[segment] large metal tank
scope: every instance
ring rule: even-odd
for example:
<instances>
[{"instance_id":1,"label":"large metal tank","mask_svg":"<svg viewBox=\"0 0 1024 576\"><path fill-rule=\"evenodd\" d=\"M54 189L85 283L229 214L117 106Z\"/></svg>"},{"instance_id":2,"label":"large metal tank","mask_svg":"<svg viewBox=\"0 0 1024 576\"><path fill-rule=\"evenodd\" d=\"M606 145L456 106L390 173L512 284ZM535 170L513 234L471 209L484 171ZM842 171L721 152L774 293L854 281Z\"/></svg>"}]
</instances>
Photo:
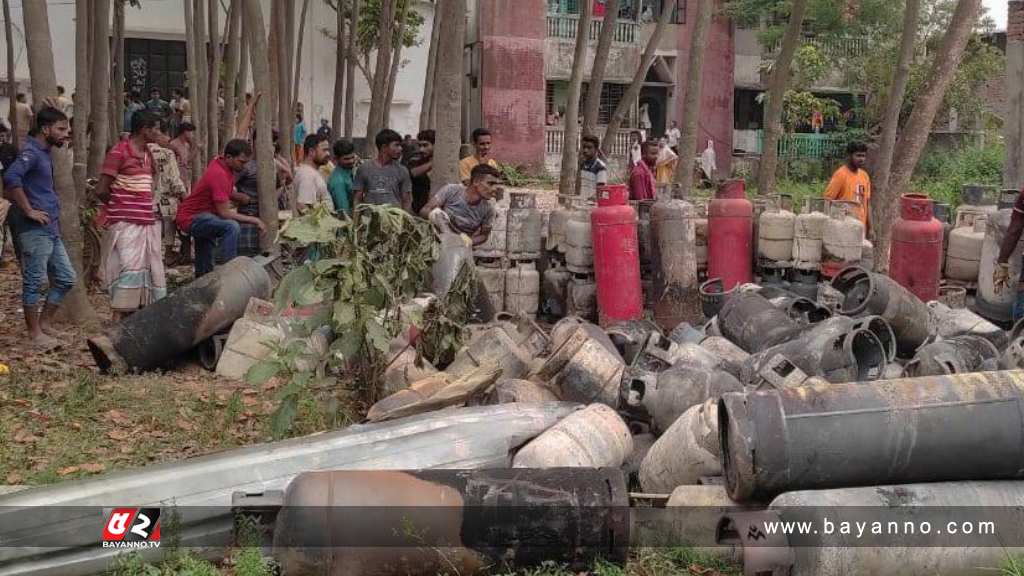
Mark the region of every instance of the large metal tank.
<instances>
[{"instance_id":1,"label":"large metal tank","mask_svg":"<svg viewBox=\"0 0 1024 576\"><path fill-rule=\"evenodd\" d=\"M724 290L728 291L740 284L749 283L752 279L753 221L753 207L745 194L745 184L743 180L733 180L722 185L709 205L708 275L712 278L720 278L724 285Z\"/></svg>"},{"instance_id":2,"label":"large metal tank","mask_svg":"<svg viewBox=\"0 0 1024 576\"><path fill-rule=\"evenodd\" d=\"M587 274L591 273L594 265L593 244L591 226L591 207L581 207L572 212L565 226L565 258L567 267L571 272Z\"/></svg>"},{"instance_id":3,"label":"large metal tank","mask_svg":"<svg viewBox=\"0 0 1024 576\"><path fill-rule=\"evenodd\" d=\"M787 265L792 261L795 232L795 225L796 215L782 203L785 198L789 198L791 208L791 197L780 196L766 208L760 216L758 228L758 250L759 264L763 266L776 267Z\"/></svg>"},{"instance_id":4,"label":"large metal tank","mask_svg":"<svg viewBox=\"0 0 1024 576\"><path fill-rule=\"evenodd\" d=\"M893 226L889 265L889 276L923 301L927 302L937 299L942 267L943 226L933 215L933 203L927 196L919 194L905 194L900 199L900 216Z\"/></svg>"},{"instance_id":5,"label":"large metal tank","mask_svg":"<svg viewBox=\"0 0 1024 576\"><path fill-rule=\"evenodd\" d=\"M795 217L794 222L793 260L795 268L801 270L819 270L822 258L822 251L825 226L829 219L828 215L824 211L825 199L809 199L803 212Z\"/></svg>"},{"instance_id":6,"label":"large metal tank","mask_svg":"<svg viewBox=\"0 0 1024 576\"><path fill-rule=\"evenodd\" d=\"M697 301L697 268L695 250L695 236L693 206L684 200L661 199L655 203L651 212L651 238L654 278L653 291L655 320L664 330L670 330L689 318L687 312Z\"/></svg>"},{"instance_id":7,"label":"large metal tank","mask_svg":"<svg viewBox=\"0 0 1024 576\"><path fill-rule=\"evenodd\" d=\"M956 225L950 233L945 268L945 276L949 279L973 284L978 280L984 242L989 214L975 215L969 215L974 220L972 225L966 224L968 218L961 218L958 213L958 220Z\"/></svg>"},{"instance_id":8,"label":"large metal tank","mask_svg":"<svg viewBox=\"0 0 1024 576\"><path fill-rule=\"evenodd\" d=\"M542 275L540 313L555 318L560 318L567 315L568 297L568 288L572 275L565 267L564 263L550 259L548 267Z\"/></svg>"},{"instance_id":9,"label":"large metal tank","mask_svg":"<svg viewBox=\"0 0 1024 576\"><path fill-rule=\"evenodd\" d=\"M598 192L597 208L591 213L591 227L593 242L595 275L596 279L599 319L601 325L606 326L622 321L638 319L643 316L643 295L641 287L636 212L628 205L629 189L624 185L610 185L601 188Z\"/></svg>"},{"instance_id":10,"label":"large metal tank","mask_svg":"<svg viewBox=\"0 0 1024 576\"><path fill-rule=\"evenodd\" d=\"M517 452L513 460L513 468L618 468L633 450L632 438L629 428L614 409L604 404L593 404L569 416L527 444Z\"/></svg>"},{"instance_id":11,"label":"large metal tank","mask_svg":"<svg viewBox=\"0 0 1024 576\"><path fill-rule=\"evenodd\" d=\"M850 214L850 208L858 203L851 201L833 201L828 204L829 218L825 223L822 247L822 264L821 270L824 277L831 278L840 270L849 266L858 265L862 257L865 234L865 228L861 220Z\"/></svg>"},{"instance_id":12,"label":"large metal tank","mask_svg":"<svg viewBox=\"0 0 1024 576\"><path fill-rule=\"evenodd\" d=\"M518 192L510 194L510 205L507 216L507 244L506 249L509 259L516 260L534 260L540 257L543 246L543 216L536 206L536 194Z\"/></svg>"},{"instance_id":13,"label":"large metal tank","mask_svg":"<svg viewBox=\"0 0 1024 576\"><path fill-rule=\"evenodd\" d=\"M505 309L505 291L506 275L500 259L494 259L478 258L476 264L476 273L487 294L490 299L492 307L497 311L501 311Z\"/></svg>"},{"instance_id":14,"label":"large metal tank","mask_svg":"<svg viewBox=\"0 0 1024 576\"><path fill-rule=\"evenodd\" d=\"M1008 229L1013 212L1011 203L1009 207L1002 208L995 214L990 216L986 222L986 230L979 267L978 284L974 308L983 316L997 323L1009 323L1013 320L1012 309L1017 295L1012 282L1010 288L1004 288L997 292L992 279L1003 239ZM1022 244L1019 242L1009 259L1009 278L1014 279L1020 278L1021 268Z\"/></svg>"},{"instance_id":15,"label":"large metal tank","mask_svg":"<svg viewBox=\"0 0 1024 576\"><path fill-rule=\"evenodd\" d=\"M592 276L585 274L573 274L567 285L567 308L568 314L593 321L597 321L597 289L595 280Z\"/></svg>"},{"instance_id":16,"label":"large metal tank","mask_svg":"<svg viewBox=\"0 0 1024 576\"><path fill-rule=\"evenodd\" d=\"M505 311L514 314L523 314L531 319L535 319L539 308L540 294L540 277L534 262L520 262L506 270L505 295Z\"/></svg>"},{"instance_id":17,"label":"large metal tank","mask_svg":"<svg viewBox=\"0 0 1024 576\"><path fill-rule=\"evenodd\" d=\"M486 242L474 247L473 252L474 256L480 258L503 258L506 256L507 244L507 234L509 210L509 199L503 199L492 202L495 212L492 224L492 230Z\"/></svg>"},{"instance_id":18,"label":"large metal tank","mask_svg":"<svg viewBox=\"0 0 1024 576\"><path fill-rule=\"evenodd\" d=\"M927 306L905 288L887 276L870 272L854 266L840 271L832 281L832 287L843 295L843 301L838 311L847 316L874 315L880 316L890 324L897 341L897 350L900 357L909 358L931 335L929 328L930 315Z\"/></svg>"}]
</instances>

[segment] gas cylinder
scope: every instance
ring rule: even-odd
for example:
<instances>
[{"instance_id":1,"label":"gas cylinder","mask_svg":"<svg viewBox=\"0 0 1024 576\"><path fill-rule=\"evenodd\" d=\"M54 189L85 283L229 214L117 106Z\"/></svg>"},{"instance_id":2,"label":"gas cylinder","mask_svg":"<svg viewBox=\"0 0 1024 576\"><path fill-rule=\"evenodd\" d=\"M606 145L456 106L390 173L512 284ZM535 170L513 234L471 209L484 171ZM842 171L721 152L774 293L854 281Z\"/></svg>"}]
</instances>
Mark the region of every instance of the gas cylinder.
<instances>
[{"instance_id":1,"label":"gas cylinder","mask_svg":"<svg viewBox=\"0 0 1024 576\"><path fill-rule=\"evenodd\" d=\"M741 180L733 180L725 183L717 190L715 198L710 202L708 210L708 273L709 277L722 279L725 291L752 281L753 205L745 196L745 182Z\"/></svg>"},{"instance_id":2,"label":"gas cylinder","mask_svg":"<svg viewBox=\"0 0 1024 576\"><path fill-rule=\"evenodd\" d=\"M696 302L697 271L695 247L694 209L692 205L684 200L663 198L656 202L651 211L651 247L654 276L652 297L656 323L665 330L670 330L685 320L696 320L686 316L687 310L694 310ZM691 305L687 306L688 298Z\"/></svg>"},{"instance_id":3,"label":"gas cylinder","mask_svg":"<svg viewBox=\"0 0 1024 576\"><path fill-rule=\"evenodd\" d=\"M995 189L991 187L975 185L964 185L960 192L960 204L956 211L956 218L958 222L962 222L967 226L973 226L975 220L979 217L989 218L997 211L996 200L997 195Z\"/></svg>"},{"instance_id":4,"label":"gas cylinder","mask_svg":"<svg viewBox=\"0 0 1024 576\"><path fill-rule=\"evenodd\" d=\"M758 252L759 262L762 266L775 267L786 265L792 260L795 231L795 214L785 206L783 200L788 197L791 209L792 197L785 195L779 195L775 202L771 203L762 213L759 219L758 232Z\"/></svg>"},{"instance_id":5,"label":"gas cylinder","mask_svg":"<svg viewBox=\"0 0 1024 576\"><path fill-rule=\"evenodd\" d=\"M500 259L491 259L479 258L477 261L477 274L482 284L490 299L492 306L496 311L500 311L504 310L505 304L505 272L502 268L502 263Z\"/></svg>"},{"instance_id":6,"label":"gas cylinder","mask_svg":"<svg viewBox=\"0 0 1024 576\"><path fill-rule=\"evenodd\" d=\"M593 278L585 274L573 274L567 285L567 310L569 315L576 316L589 320L596 319L597 311L596 285Z\"/></svg>"},{"instance_id":7,"label":"gas cylinder","mask_svg":"<svg viewBox=\"0 0 1024 576\"><path fill-rule=\"evenodd\" d=\"M598 191L597 207L591 214L593 252L600 326L607 326L616 322L639 319L643 314L643 298L640 276L636 212L628 204L629 191L626 185L609 185Z\"/></svg>"},{"instance_id":8,"label":"gas cylinder","mask_svg":"<svg viewBox=\"0 0 1024 576\"><path fill-rule=\"evenodd\" d=\"M933 203L925 194L904 194L900 199L900 217L893 225L889 264L889 276L924 302L928 302L937 299L941 274L943 229L942 223L933 217Z\"/></svg>"},{"instance_id":9,"label":"gas cylinder","mask_svg":"<svg viewBox=\"0 0 1024 576\"><path fill-rule=\"evenodd\" d=\"M567 313L567 307L568 285L572 275L565 267L563 263L556 261L549 261L549 266L542 275L541 294L541 313L554 318L564 317Z\"/></svg>"},{"instance_id":10,"label":"gas cylinder","mask_svg":"<svg viewBox=\"0 0 1024 576\"><path fill-rule=\"evenodd\" d=\"M958 213L956 227L950 232L945 269L945 274L948 279L974 284L978 280L980 265L988 218L987 214L978 215ZM965 223L973 219L973 226Z\"/></svg>"},{"instance_id":11,"label":"gas cylinder","mask_svg":"<svg viewBox=\"0 0 1024 576\"><path fill-rule=\"evenodd\" d=\"M548 232L545 246L546 250L559 252L564 254L567 250L566 241L566 231L567 225L573 211L572 206L560 205L550 212L548 219Z\"/></svg>"},{"instance_id":12,"label":"gas cylinder","mask_svg":"<svg viewBox=\"0 0 1024 576\"><path fill-rule=\"evenodd\" d=\"M651 228L652 208L655 202L651 200L642 200L631 204L635 204L638 217L638 234L640 261L641 270L646 272L651 270L652 260L652 243Z\"/></svg>"},{"instance_id":13,"label":"gas cylinder","mask_svg":"<svg viewBox=\"0 0 1024 576\"><path fill-rule=\"evenodd\" d=\"M861 220L849 214L849 207L857 202L848 201L833 201L828 204L829 219L825 222L822 245L822 261L821 270L824 277L831 278L840 270L847 267L859 265L863 250L863 241L865 237L865 228Z\"/></svg>"},{"instance_id":14,"label":"gas cylinder","mask_svg":"<svg viewBox=\"0 0 1024 576\"><path fill-rule=\"evenodd\" d=\"M495 212L491 232L488 237L487 241L475 247L473 251L474 256L480 258L501 258L505 257L507 246L507 229L509 210L509 200L504 199L500 201L494 201L493 205Z\"/></svg>"},{"instance_id":15,"label":"gas cylinder","mask_svg":"<svg viewBox=\"0 0 1024 576\"><path fill-rule=\"evenodd\" d=\"M707 207L707 203L700 203L695 208L696 212L695 227L695 251L698 274L698 279L706 277L708 262L708 230Z\"/></svg>"},{"instance_id":16,"label":"gas cylinder","mask_svg":"<svg viewBox=\"0 0 1024 576\"><path fill-rule=\"evenodd\" d=\"M543 221L541 213L536 207L536 197L533 193L510 193L510 205L507 216L507 249L508 257L513 260L534 260L539 258L542 249L543 235L542 229Z\"/></svg>"},{"instance_id":17,"label":"gas cylinder","mask_svg":"<svg viewBox=\"0 0 1024 576\"><path fill-rule=\"evenodd\" d=\"M591 272L594 264L593 248L591 228L591 209L587 207L581 207L573 211L565 227L566 264L568 269L574 273L587 274Z\"/></svg>"},{"instance_id":18,"label":"gas cylinder","mask_svg":"<svg viewBox=\"0 0 1024 576\"><path fill-rule=\"evenodd\" d=\"M976 311L984 317L998 323L1009 323L1012 319L1012 309L1016 296L1016 290L1012 288L996 291L992 278L997 262L1003 238L1007 232L1012 215L1012 208L1001 209L987 219L977 282L978 286L975 303ZM1009 279L1019 278L1021 270L1022 243L1018 243L1009 259Z\"/></svg>"},{"instance_id":19,"label":"gas cylinder","mask_svg":"<svg viewBox=\"0 0 1024 576\"><path fill-rule=\"evenodd\" d=\"M527 316L531 319L535 319L539 306L540 277L534 262L520 262L506 271L505 295L505 310L510 313Z\"/></svg>"},{"instance_id":20,"label":"gas cylinder","mask_svg":"<svg viewBox=\"0 0 1024 576\"><path fill-rule=\"evenodd\" d=\"M933 199L933 215L943 226L943 240L942 265L944 271L949 242L949 236L953 228L951 216L952 213L950 204L934 201Z\"/></svg>"},{"instance_id":21,"label":"gas cylinder","mask_svg":"<svg viewBox=\"0 0 1024 576\"><path fill-rule=\"evenodd\" d=\"M819 198L807 200L803 213L795 217L793 252L794 268L801 270L810 270L817 271L820 267L822 256L822 248L825 226L829 219L824 209L826 200Z\"/></svg>"}]
</instances>

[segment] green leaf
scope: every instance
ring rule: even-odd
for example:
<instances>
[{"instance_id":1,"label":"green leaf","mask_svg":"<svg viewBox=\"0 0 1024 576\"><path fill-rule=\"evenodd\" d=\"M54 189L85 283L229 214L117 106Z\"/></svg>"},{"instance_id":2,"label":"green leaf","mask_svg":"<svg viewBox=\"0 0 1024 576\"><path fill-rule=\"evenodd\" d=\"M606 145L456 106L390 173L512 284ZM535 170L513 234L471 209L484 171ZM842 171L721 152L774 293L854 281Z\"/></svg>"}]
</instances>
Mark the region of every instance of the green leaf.
<instances>
[{"instance_id":1,"label":"green leaf","mask_svg":"<svg viewBox=\"0 0 1024 576\"><path fill-rule=\"evenodd\" d=\"M298 399L297 395L289 395L283 399L273 414L271 420L271 432L274 439L279 440L285 437L290 430L294 422L297 415L298 403Z\"/></svg>"},{"instance_id":2,"label":"green leaf","mask_svg":"<svg viewBox=\"0 0 1024 576\"><path fill-rule=\"evenodd\" d=\"M287 308L296 301L295 295L297 291L308 285L312 285L315 277L309 266L303 265L294 269L285 276L280 283L275 294L275 305L280 310Z\"/></svg>"},{"instance_id":3,"label":"green leaf","mask_svg":"<svg viewBox=\"0 0 1024 576\"><path fill-rule=\"evenodd\" d=\"M325 244L333 243L337 236L337 231L344 226L344 222L334 217L322 207L318 207L313 213L289 221L281 231L281 237L293 241L300 245L305 246L316 243Z\"/></svg>"},{"instance_id":4,"label":"green leaf","mask_svg":"<svg viewBox=\"0 0 1024 576\"><path fill-rule=\"evenodd\" d=\"M355 316L356 308L351 302L338 301L334 303L333 314L333 318L335 323L339 325L346 325L355 320Z\"/></svg>"},{"instance_id":5,"label":"green leaf","mask_svg":"<svg viewBox=\"0 0 1024 576\"><path fill-rule=\"evenodd\" d=\"M343 335L332 343L331 352L340 354L346 361L350 362L357 359L362 345L362 333L352 330Z\"/></svg>"},{"instance_id":6,"label":"green leaf","mask_svg":"<svg viewBox=\"0 0 1024 576\"><path fill-rule=\"evenodd\" d=\"M310 282L296 288L294 292L294 302L300 306L308 306L323 303L325 294L317 286L315 282Z\"/></svg>"},{"instance_id":7,"label":"green leaf","mask_svg":"<svg viewBox=\"0 0 1024 576\"><path fill-rule=\"evenodd\" d=\"M386 354L390 348L390 343L392 339L385 328L380 323L375 320L371 320L366 323L366 330L368 343L382 354Z\"/></svg>"},{"instance_id":8,"label":"green leaf","mask_svg":"<svg viewBox=\"0 0 1024 576\"><path fill-rule=\"evenodd\" d=\"M246 374L245 378L246 382L252 385L257 386L263 385L272 378L276 376L282 371L284 367L276 358L262 360L250 367Z\"/></svg>"}]
</instances>

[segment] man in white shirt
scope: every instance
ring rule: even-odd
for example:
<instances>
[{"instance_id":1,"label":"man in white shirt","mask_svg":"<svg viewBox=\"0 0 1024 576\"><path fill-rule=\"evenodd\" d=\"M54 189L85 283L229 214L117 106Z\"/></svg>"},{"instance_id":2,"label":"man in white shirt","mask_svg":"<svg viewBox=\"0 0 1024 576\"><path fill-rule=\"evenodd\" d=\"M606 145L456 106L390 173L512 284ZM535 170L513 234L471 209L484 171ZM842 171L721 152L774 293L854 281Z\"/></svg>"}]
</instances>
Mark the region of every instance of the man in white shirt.
<instances>
[{"instance_id":1,"label":"man in white shirt","mask_svg":"<svg viewBox=\"0 0 1024 576\"><path fill-rule=\"evenodd\" d=\"M304 214L319 204L325 204L332 205L326 182L319 172L319 168L325 164L330 158L330 148L328 140L317 135L308 135L303 144L304 159L302 163L296 168L293 181L296 189L296 207L299 214Z\"/></svg>"},{"instance_id":2,"label":"man in white shirt","mask_svg":"<svg viewBox=\"0 0 1024 576\"><path fill-rule=\"evenodd\" d=\"M669 148L671 148L674 153L678 155L679 151L678 152L679 141L681 137L681 132L676 121L672 121L670 129L666 133Z\"/></svg>"}]
</instances>

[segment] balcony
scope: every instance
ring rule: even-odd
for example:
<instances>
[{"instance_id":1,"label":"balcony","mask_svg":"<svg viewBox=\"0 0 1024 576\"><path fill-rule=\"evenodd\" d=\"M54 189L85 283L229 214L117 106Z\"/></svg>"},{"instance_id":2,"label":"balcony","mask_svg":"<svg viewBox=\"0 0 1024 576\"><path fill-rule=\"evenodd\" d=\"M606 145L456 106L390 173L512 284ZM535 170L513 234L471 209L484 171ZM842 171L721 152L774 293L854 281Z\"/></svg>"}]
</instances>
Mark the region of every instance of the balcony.
<instances>
[{"instance_id":1,"label":"balcony","mask_svg":"<svg viewBox=\"0 0 1024 576\"><path fill-rule=\"evenodd\" d=\"M547 126L545 129L545 151L547 156L556 156L560 157L563 151L564 141L564 128L560 126ZM608 157L618 157L623 158L629 155L629 141L630 129L620 129L608 151ZM607 128L603 126L599 126L596 131L596 135L603 140Z\"/></svg>"},{"instance_id":2,"label":"balcony","mask_svg":"<svg viewBox=\"0 0 1024 576\"><path fill-rule=\"evenodd\" d=\"M547 14L547 37L552 38L557 38L571 41L575 41L579 23L577 15L569 14ZM620 44L633 44L637 42L639 31L639 24L633 21L623 20L614 21L615 30L612 42ZM605 21L596 19L591 22L589 33L589 41L597 42Z\"/></svg>"}]
</instances>

